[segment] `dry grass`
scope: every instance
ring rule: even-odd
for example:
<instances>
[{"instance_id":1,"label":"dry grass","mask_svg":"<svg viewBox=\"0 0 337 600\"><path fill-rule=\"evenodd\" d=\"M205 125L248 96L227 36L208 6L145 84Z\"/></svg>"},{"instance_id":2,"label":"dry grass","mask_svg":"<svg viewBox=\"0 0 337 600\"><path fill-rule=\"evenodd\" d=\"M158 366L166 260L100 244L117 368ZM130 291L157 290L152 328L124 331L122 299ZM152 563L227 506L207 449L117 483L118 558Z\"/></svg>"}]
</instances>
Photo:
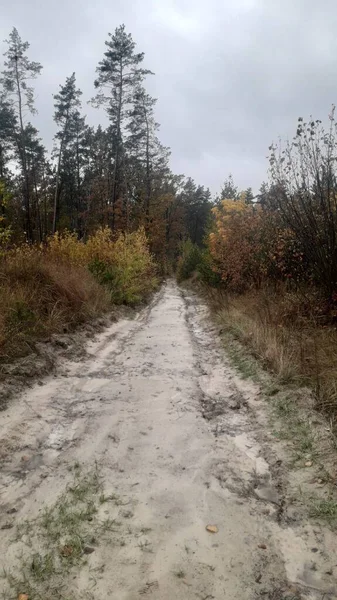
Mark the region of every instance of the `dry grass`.
<instances>
[{"instance_id":1,"label":"dry grass","mask_svg":"<svg viewBox=\"0 0 337 600\"><path fill-rule=\"evenodd\" d=\"M264 289L231 298L214 290L210 291L212 304L218 312L222 327L231 332L235 337L248 346L254 355L261 360L266 367L275 373L282 383L294 382L300 385L308 385L314 390L318 408L333 414L337 414L337 331L333 325L322 325L316 311L318 298L291 293Z\"/></svg>"},{"instance_id":2,"label":"dry grass","mask_svg":"<svg viewBox=\"0 0 337 600\"><path fill-rule=\"evenodd\" d=\"M107 229L97 231L84 243L69 232L49 238L44 246L36 245L22 245L6 252L0 253L0 361L22 356L31 351L35 341L48 337L52 334L67 331L84 322L107 311L113 303L122 304L137 304L155 289L157 282L155 275L155 263L149 251L145 234L142 230L113 238L111 231Z\"/></svg>"},{"instance_id":3,"label":"dry grass","mask_svg":"<svg viewBox=\"0 0 337 600\"><path fill-rule=\"evenodd\" d=\"M84 267L55 263L41 253L31 251L18 253L8 261L3 261L0 267L0 360L21 356L31 351L34 341L46 337L53 333L59 333L69 330L91 318L101 314L108 309L111 304L110 298L108 293Z\"/></svg>"}]
</instances>

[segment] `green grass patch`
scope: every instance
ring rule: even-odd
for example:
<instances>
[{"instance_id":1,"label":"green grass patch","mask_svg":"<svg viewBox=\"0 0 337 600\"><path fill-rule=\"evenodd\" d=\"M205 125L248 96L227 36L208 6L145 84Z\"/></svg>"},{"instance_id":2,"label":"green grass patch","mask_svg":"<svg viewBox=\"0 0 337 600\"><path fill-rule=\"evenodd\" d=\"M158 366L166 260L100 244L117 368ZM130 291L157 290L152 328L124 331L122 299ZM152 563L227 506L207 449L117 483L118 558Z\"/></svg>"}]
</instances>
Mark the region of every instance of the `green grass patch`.
<instances>
[{"instance_id":1,"label":"green grass patch","mask_svg":"<svg viewBox=\"0 0 337 600\"><path fill-rule=\"evenodd\" d=\"M310 516L327 521L332 525L336 526L337 522L337 502L332 498L327 499L316 499L312 501L310 512Z\"/></svg>"},{"instance_id":2,"label":"green grass patch","mask_svg":"<svg viewBox=\"0 0 337 600\"><path fill-rule=\"evenodd\" d=\"M97 466L88 473L83 473L80 467L77 463L73 470L73 480L67 487L65 491L52 506L45 507L36 519L27 520L17 526L14 542L20 544L21 555L18 556L17 563L11 570L3 570L6 587L4 598L10 600L17 598L19 594L27 594L30 600L45 600L49 598L56 600L75 600L75 596L68 592L71 588L70 577L74 567L86 565L88 559L88 555L94 550L98 540L108 533L109 537L113 539L112 532L118 532L117 522L110 519L100 520L98 513L103 497L105 502L116 497L104 495L102 478L99 473Z\"/></svg>"}]
</instances>

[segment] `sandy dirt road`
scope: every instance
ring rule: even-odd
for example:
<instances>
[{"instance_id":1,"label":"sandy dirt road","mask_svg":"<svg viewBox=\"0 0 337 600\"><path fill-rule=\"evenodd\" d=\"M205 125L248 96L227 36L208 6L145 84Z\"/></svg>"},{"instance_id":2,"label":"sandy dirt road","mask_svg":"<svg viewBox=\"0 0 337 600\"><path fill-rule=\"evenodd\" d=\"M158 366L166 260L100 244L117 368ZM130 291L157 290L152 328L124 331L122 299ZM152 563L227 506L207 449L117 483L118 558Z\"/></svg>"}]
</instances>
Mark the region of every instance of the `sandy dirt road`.
<instances>
[{"instance_id":1,"label":"sandy dirt road","mask_svg":"<svg viewBox=\"0 0 337 600\"><path fill-rule=\"evenodd\" d=\"M0 416L0 452L2 459L0 496L1 560L7 569L18 569L18 555L27 551L27 539L23 536L13 541L13 524L38 516L43 506L53 503L70 482L70 467L79 462L84 473L97 464L104 481L105 493L121 500L102 504L102 514L119 521L116 529L94 540L94 549L83 566L76 566L65 580L62 598L81 598L131 600L148 597L154 600L192 599L251 600L258 598L277 600L304 598L329 600L337 597L335 582L336 549L334 535L305 523L288 524L279 483L273 469L278 461L272 447L266 448L264 434L268 425L258 387L238 379L224 356L214 327L208 319L206 307L192 296L181 292L173 281L169 281L136 319L119 321L88 343L86 357L80 362L63 362L57 376L50 376L12 402ZM218 533L206 531L208 524L217 525Z\"/></svg>"}]
</instances>

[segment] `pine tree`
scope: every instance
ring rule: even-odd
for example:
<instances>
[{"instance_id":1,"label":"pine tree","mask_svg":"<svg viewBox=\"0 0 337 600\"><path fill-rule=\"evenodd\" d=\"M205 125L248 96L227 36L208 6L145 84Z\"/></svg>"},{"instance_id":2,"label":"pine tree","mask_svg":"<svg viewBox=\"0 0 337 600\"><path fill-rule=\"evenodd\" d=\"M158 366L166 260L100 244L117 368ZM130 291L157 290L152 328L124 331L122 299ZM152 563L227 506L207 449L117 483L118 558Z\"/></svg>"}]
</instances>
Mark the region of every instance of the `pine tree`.
<instances>
[{"instance_id":1,"label":"pine tree","mask_svg":"<svg viewBox=\"0 0 337 600\"><path fill-rule=\"evenodd\" d=\"M251 187L248 187L245 191L245 203L248 204L252 204L252 203L254 199L254 194Z\"/></svg>"},{"instance_id":2,"label":"pine tree","mask_svg":"<svg viewBox=\"0 0 337 600\"><path fill-rule=\"evenodd\" d=\"M135 89L139 86L150 71L145 69L140 66L144 58L144 53L136 53L135 44L131 35L126 33L124 24L116 29L114 34L109 34L109 39L105 42L107 49L97 68L98 75L94 86L100 90L94 101L95 106L104 105L111 123L111 132L113 136L114 158L111 195L112 213L112 228L115 229L115 206L117 198L127 194L125 183L125 130L128 120L129 110L132 105Z\"/></svg>"},{"instance_id":3,"label":"pine tree","mask_svg":"<svg viewBox=\"0 0 337 600\"><path fill-rule=\"evenodd\" d=\"M7 166L13 155L14 143L13 145L14 134L16 127L16 117L9 102L5 100L4 95L0 95L0 180L5 177L5 174L7 170Z\"/></svg>"},{"instance_id":4,"label":"pine tree","mask_svg":"<svg viewBox=\"0 0 337 600\"><path fill-rule=\"evenodd\" d=\"M69 119L67 130L67 141L63 148L60 178L60 197L62 194L62 225L77 231L81 237L83 232L81 213L83 208L83 187L86 165L87 165L88 139L87 135L88 127L85 122L85 117L82 117L79 111L75 110Z\"/></svg>"},{"instance_id":5,"label":"pine tree","mask_svg":"<svg viewBox=\"0 0 337 600\"><path fill-rule=\"evenodd\" d=\"M159 174L163 177L168 168L169 150L161 145L156 134L159 128L159 124L155 121L154 112L156 100L147 94L143 86L139 85L136 89L133 98L133 107L129 114L130 120L127 128L129 133L129 136L126 143L126 148L138 172L138 188L137 192L141 199L141 210L144 212L146 228L148 231L150 224L150 209L151 201L155 191L155 179Z\"/></svg>"},{"instance_id":6,"label":"pine tree","mask_svg":"<svg viewBox=\"0 0 337 600\"><path fill-rule=\"evenodd\" d=\"M4 97L13 113L16 117L16 125L13 131L13 140L16 144L22 173L23 185L23 193L25 209L26 234L28 241L33 241L33 226L31 218L31 186L30 175L27 160L27 149L26 130L24 120L24 114L27 109L32 114L36 113L34 105L34 90L29 84L30 81L35 79L40 72L42 68L41 64L29 60L26 54L30 43L22 41L16 28L13 28L7 41L8 49L4 55L6 59L4 63L5 68L0 79L3 89Z\"/></svg>"},{"instance_id":7,"label":"pine tree","mask_svg":"<svg viewBox=\"0 0 337 600\"><path fill-rule=\"evenodd\" d=\"M220 194L220 200L229 199L236 200L239 198L239 194L237 186L235 186L232 174L229 174L228 178L225 180Z\"/></svg>"},{"instance_id":8,"label":"pine tree","mask_svg":"<svg viewBox=\"0 0 337 600\"><path fill-rule=\"evenodd\" d=\"M202 186L196 186L195 182L190 178L188 178L185 183L181 194L181 198L184 208L184 220L186 235L193 243L200 246L203 244L203 240L208 222L210 217L212 205L211 200L211 195L210 191Z\"/></svg>"},{"instance_id":9,"label":"pine tree","mask_svg":"<svg viewBox=\"0 0 337 600\"><path fill-rule=\"evenodd\" d=\"M27 163L27 167L30 174L31 184L31 208L32 220L35 224L37 231L38 239L41 243L47 232L43 231L43 224L40 210L42 183L46 166L46 151L38 135L38 131L29 122L25 128L26 155Z\"/></svg>"},{"instance_id":10,"label":"pine tree","mask_svg":"<svg viewBox=\"0 0 337 600\"><path fill-rule=\"evenodd\" d=\"M58 210L60 191L60 175L62 158L65 150L71 141L71 124L74 116L81 104L79 99L82 92L76 88L76 83L75 72L66 79L65 85L60 86L60 92L54 95L55 105L54 120L59 128L55 138L58 144L57 155L57 163L54 200L53 219L53 226L52 230L55 234L57 224Z\"/></svg>"}]
</instances>

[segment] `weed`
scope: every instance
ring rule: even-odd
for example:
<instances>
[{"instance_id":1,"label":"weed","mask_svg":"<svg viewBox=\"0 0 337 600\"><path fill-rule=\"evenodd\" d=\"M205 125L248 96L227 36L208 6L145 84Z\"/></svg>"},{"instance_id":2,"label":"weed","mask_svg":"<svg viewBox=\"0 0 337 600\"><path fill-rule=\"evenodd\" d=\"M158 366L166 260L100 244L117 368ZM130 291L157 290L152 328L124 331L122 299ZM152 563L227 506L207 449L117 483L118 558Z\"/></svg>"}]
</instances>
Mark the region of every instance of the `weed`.
<instances>
[{"instance_id":1,"label":"weed","mask_svg":"<svg viewBox=\"0 0 337 600\"><path fill-rule=\"evenodd\" d=\"M226 351L233 365L240 373L243 379L252 379L257 382L259 382L259 372L260 370L256 360L252 355L247 352L245 352L240 343L236 341L236 337L233 331L231 329L222 335L222 336Z\"/></svg>"},{"instance_id":2,"label":"weed","mask_svg":"<svg viewBox=\"0 0 337 600\"><path fill-rule=\"evenodd\" d=\"M147 552L152 553L153 551L151 547L151 545L149 541L145 540L144 542L142 541L141 540L138 544L138 546L143 552Z\"/></svg>"},{"instance_id":3,"label":"weed","mask_svg":"<svg viewBox=\"0 0 337 600\"><path fill-rule=\"evenodd\" d=\"M336 524L337 518L337 503L334 499L330 498L328 499L315 499L312 503L310 514L313 517L325 520L332 524Z\"/></svg>"},{"instance_id":4,"label":"weed","mask_svg":"<svg viewBox=\"0 0 337 600\"><path fill-rule=\"evenodd\" d=\"M103 482L96 466L93 470L83 475L79 466L75 465L73 482L67 486L65 491L54 505L45 508L37 518L18 525L16 535L16 541L25 541L25 549L18 561L14 574L8 570L5 574L9 592L14 590L16 594L25 593L31 598L40 600L51 597L57 600L72 599L68 592L64 593L70 569L76 565L84 565L88 560L85 555L87 545L96 543L96 533L102 535L108 531L116 531L117 522L111 520L100 521L98 517L99 495L103 495Z\"/></svg>"},{"instance_id":5,"label":"weed","mask_svg":"<svg viewBox=\"0 0 337 600\"><path fill-rule=\"evenodd\" d=\"M50 579L52 575L54 575L56 571L54 554L50 553L43 555L39 553L35 553L32 558L30 568L30 572L35 580L45 581L46 579Z\"/></svg>"}]
</instances>

